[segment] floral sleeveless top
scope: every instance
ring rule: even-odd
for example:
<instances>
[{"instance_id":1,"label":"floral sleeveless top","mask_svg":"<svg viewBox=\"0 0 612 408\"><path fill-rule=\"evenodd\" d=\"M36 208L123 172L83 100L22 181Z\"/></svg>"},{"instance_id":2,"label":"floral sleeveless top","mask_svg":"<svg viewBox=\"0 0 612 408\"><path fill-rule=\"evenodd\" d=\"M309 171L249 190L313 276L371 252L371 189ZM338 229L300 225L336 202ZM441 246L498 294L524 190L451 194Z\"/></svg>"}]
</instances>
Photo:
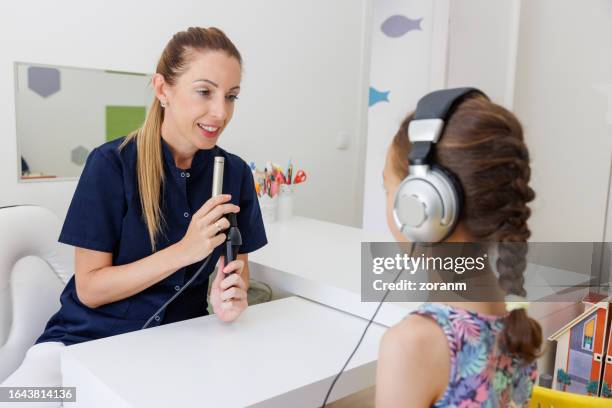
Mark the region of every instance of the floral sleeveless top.
<instances>
[{"instance_id":1,"label":"floral sleeveless top","mask_svg":"<svg viewBox=\"0 0 612 408\"><path fill-rule=\"evenodd\" d=\"M444 394L432 407L472 408L483 407L489 408L526 407L531 396L532 389L537 377L536 363L524 364L520 360L501 353L496 346L498 333L503 329L503 317L485 315L437 303L425 303L412 313L433 318L443 330L449 345L451 357L451 371L448 386Z\"/></svg>"}]
</instances>

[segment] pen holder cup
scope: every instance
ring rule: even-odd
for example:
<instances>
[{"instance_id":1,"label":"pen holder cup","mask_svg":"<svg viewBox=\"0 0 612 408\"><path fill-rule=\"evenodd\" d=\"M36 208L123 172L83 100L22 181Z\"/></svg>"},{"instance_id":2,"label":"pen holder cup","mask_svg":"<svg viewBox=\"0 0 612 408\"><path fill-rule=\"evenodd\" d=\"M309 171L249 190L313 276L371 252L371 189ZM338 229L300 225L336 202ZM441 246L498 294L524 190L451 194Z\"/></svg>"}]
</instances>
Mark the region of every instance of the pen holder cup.
<instances>
[{"instance_id":1,"label":"pen holder cup","mask_svg":"<svg viewBox=\"0 0 612 408\"><path fill-rule=\"evenodd\" d=\"M278 220L281 221L286 220L291 218L293 214L293 202L294 190L292 185L282 184L281 183L278 197Z\"/></svg>"},{"instance_id":2,"label":"pen holder cup","mask_svg":"<svg viewBox=\"0 0 612 408\"><path fill-rule=\"evenodd\" d=\"M259 202L262 216L264 223L270 223L275 222L277 218L278 196L272 197L267 196L269 195L264 195L259 198Z\"/></svg>"}]
</instances>

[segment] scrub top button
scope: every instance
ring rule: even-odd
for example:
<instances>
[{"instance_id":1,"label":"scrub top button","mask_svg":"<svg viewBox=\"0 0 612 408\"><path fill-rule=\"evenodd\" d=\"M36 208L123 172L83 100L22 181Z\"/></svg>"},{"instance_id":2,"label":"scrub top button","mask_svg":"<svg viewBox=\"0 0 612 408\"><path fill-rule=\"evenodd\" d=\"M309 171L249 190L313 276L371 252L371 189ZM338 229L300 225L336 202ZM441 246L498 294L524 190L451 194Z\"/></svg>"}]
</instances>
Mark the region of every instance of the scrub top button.
<instances>
[{"instance_id":1,"label":"scrub top button","mask_svg":"<svg viewBox=\"0 0 612 408\"><path fill-rule=\"evenodd\" d=\"M179 291L180 290L180 286L179 285L175 285L174 289L176 290L174 291Z\"/></svg>"},{"instance_id":2,"label":"scrub top button","mask_svg":"<svg viewBox=\"0 0 612 408\"><path fill-rule=\"evenodd\" d=\"M180 175L183 179L186 175L185 172L181 172Z\"/></svg>"},{"instance_id":3,"label":"scrub top button","mask_svg":"<svg viewBox=\"0 0 612 408\"><path fill-rule=\"evenodd\" d=\"M187 212L185 212L184 215L185 218L188 218L189 217L189 213Z\"/></svg>"},{"instance_id":4,"label":"scrub top button","mask_svg":"<svg viewBox=\"0 0 612 408\"><path fill-rule=\"evenodd\" d=\"M190 173L188 172L185 173L185 174L188 179L190 177Z\"/></svg>"},{"instance_id":5,"label":"scrub top button","mask_svg":"<svg viewBox=\"0 0 612 408\"><path fill-rule=\"evenodd\" d=\"M159 322L160 320L160 318L157 314L154 319Z\"/></svg>"}]
</instances>

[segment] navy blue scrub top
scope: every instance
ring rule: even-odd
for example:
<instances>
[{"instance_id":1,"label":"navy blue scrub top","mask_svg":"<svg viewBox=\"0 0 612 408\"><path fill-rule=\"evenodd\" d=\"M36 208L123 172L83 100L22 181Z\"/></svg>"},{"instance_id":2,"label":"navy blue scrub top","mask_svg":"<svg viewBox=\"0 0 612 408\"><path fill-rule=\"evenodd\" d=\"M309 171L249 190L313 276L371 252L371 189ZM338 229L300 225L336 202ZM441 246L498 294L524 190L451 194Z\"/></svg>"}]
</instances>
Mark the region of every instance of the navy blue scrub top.
<instances>
[{"instance_id":1,"label":"navy blue scrub top","mask_svg":"<svg viewBox=\"0 0 612 408\"><path fill-rule=\"evenodd\" d=\"M92 151L88 158L70 205L59 239L63 243L93 250L112 253L113 265L129 264L152 254L148 232L143 219L137 182L136 163L137 153L135 141L130 141L122 151L117 150L124 138L120 138L102 145ZM231 202L241 207L237 219L242 238L240 253L248 253L256 250L268 243L250 168L242 159L218 147L208 150L199 150L195 155L190 169L180 169L175 166L169 147L162 138L162 144L165 179L162 190L161 208L167 224L157 242L157 250L161 250L179 241L186 232L192 216L212 195L213 156L225 157L223 192L232 195ZM61 308L48 322L43 333L35 342L58 341L68 345L137 330L177 291L191 278L202 262L180 269L168 277L133 296L94 308L89 308L78 300L74 275L61 294ZM208 281L221 253L220 246L215 249L206 268L150 325L154 326L206 315Z\"/></svg>"}]
</instances>

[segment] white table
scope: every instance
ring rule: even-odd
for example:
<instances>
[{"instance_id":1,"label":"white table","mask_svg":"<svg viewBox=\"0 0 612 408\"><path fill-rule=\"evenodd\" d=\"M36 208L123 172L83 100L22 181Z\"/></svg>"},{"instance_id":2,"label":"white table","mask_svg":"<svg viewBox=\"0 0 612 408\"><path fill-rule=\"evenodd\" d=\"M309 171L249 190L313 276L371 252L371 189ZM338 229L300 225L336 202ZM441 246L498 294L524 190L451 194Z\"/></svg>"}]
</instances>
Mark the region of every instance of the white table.
<instances>
[{"instance_id":1,"label":"white table","mask_svg":"<svg viewBox=\"0 0 612 408\"><path fill-rule=\"evenodd\" d=\"M249 256L252 277L297 296L250 307L238 321L232 324L223 324L214 315L67 347L62 356L62 368L66 386L77 386L78 407L184 407L197 406L228 407L256 406L265 407L316 407L320 405L331 381L354 347L377 304L361 302L361 241L383 241L385 237L369 235L360 229L294 216L291 220L265 225L269 244ZM386 303L351 363L335 389L332 400L372 385L375 379L375 367L379 341L386 328L404 318L419 303ZM542 318L549 310L534 311Z\"/></svg>"},{"instance_id":2,"label":"white table","mask_svg":"<svg viewBox=\"0 0 612 408\"><path fill-rule=\"evenodd\" d=\"M320 405L331 382L356 344L377 304L361 302L360 288L361 276L361 241L384 240L365 233L359 229L301 217L295 217L290 220L265 225L269 244L249 256L251 276L299 297L294 296L251 307L233 324L224 324L213 315L67 347L62 354L62 370L66 386L77 386L77 407L181 407L198 406L225 407L259 406L266 407L316 407ZM379 341L386 328L403 318L416 304L385 304L362 344L335 389L331 401L374 384Z\"/></svg>"},{"instance_id":3,"label":"white table","mask_svg":"<svg viewBox=\"0 0 612 408\"><path fill-rule=\"evenodd\" d=\"M298 216L294 216L290 220L266 224L266 234L270 244L249 255L251 278L272 284L283 290L369 320L378 304L373 302L361 302L361 242L374 242L387 240L387 236L368 233L361 229ZM374 321L388 327L397 323L421 303L406 303L384 303Z\"/></svg>"},{"instance_id":4,"label":"white table","mask_svg":"<svg viewBox=\"0 0 612 408\"><path fill-rule=\"evenodd\" d=\"M298 297L290 297L247 308L244 315L233 324L225 324L212 315L66 347L62 356L64 386L77 386L77 402L66 407L109 408L228 407L319 407L331 382L354 347L366 323L362 319ZM374 323L335 389L331 401L373 384L379 341L386 328Z\"/></svg>"}]
</instances>

